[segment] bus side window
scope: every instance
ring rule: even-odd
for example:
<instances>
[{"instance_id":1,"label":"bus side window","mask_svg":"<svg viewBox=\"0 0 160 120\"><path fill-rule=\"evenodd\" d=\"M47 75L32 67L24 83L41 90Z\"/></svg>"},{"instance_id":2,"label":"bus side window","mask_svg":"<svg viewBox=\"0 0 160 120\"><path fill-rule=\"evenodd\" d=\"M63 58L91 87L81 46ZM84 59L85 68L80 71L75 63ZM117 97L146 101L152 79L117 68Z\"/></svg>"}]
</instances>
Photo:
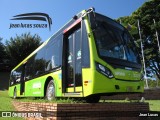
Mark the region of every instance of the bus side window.
<instances>
[{"instance_id":1,"label":"bus side window","mask_svg":"<svg viewBox=\"0 0 160 120\"><path fill-rule=\"evenodd\" d=\"M45 67L45 71L49 71L52 70L52 63L53 59L52 61L53 57L52 59L53 55L53 48L54 50L53 46L54 48L54 43L50 43L52 44L48 44L46 49L46 53L45 60L46 60Z\"/></svg>"},{"instance_id":2,"label":"bus side window","mask_svg":"<svg viewBox=\"0 0 160 120\"><path fill-rule=\"evenodd\" d=\"M11 74L10 81L10 85L11 85L15 84L15 80L16 80L14 73L16 71L12 71Z\"/></svg>"},{"instance_id":3,"label":"bus side window","mask_svg":"<svg viewBox=\"0 0 160 120\"><path fill-rule=\"evenodd\" d=\"M21 78L22 71L21 70L21 65L19 68L12 72L13 76L13 81L14 85L15 83L19 83Z\"/></svg>"},{"instance_id":4,"label":"bus side window","mask_svg":"<svg viewBox=\"0 0 160 120\"><path fill-rule=\"evenodd\" d=\"M62 59L61 61L62 55L62 36L60 35L55 38L51 38L51 39L48 44L46 50L46 54L45 59L46 63L45 67L45 71L49 71L55 68L60 67L62 63L61 64Z\"/></svg>"},{"instance_id":5,"label":"bus side window","mask_svg":"<svg viewBox=\"0 0 160 120\"><path fill-rule=\"evenodd\" d=\"M52 69L56 67L57 66L56 63L56 58L57 57L53 56L51 58L51 62L52 66L51 64L52 68Z\"/></svg>"},{"instance_id":6,"label":"bus side window","mask_svg":"<svg viewBox=\"0 0 160 120\"><path fill-rule=\"evenodd\" d=\"M34 69L33 65L35 57L36 56L32 56L31 59L30 57L26 64L26 68L25 79L28 80L33 78L33 73Z\"/></svg>"},{"instance_id":7,"label":"bus side window","mask_svg":"<svg viewBox=\"0 0 160 120\"><path fill-rule=\"evenodd\" d=\"M46 48L45 47L43 48L37 52L36 56L35 54L34 66L33 64L34 68L34 76L37 76L43 74L45 70L45 61L46 63L45 58L45 52Z\"/></svg>"}]
</instances>

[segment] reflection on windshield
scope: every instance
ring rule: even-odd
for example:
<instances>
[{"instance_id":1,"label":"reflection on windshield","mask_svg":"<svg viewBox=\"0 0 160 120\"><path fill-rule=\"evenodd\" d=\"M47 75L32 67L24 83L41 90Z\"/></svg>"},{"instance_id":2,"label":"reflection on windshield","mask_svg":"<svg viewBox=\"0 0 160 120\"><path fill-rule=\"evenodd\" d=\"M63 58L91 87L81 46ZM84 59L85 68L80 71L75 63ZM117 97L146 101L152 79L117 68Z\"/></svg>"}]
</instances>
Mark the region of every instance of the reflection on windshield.
<instances>
[{"instance_id":1,"label":"reflection on windshield","mask_svg":"<svg viewBox=\"0 0 160 120\"><path fill-rule=\"evenodd\" d=\"M100 49L99 50L101 56L105 56L109 57L122 59L126 60L127 59L125 53L124 47L121 45L119 46L115 46L111 48L107 49L102 49L104 48Z\"/></svg>"},{"instance_id":2,"label":"reflection on windshield","mask_svg":"<svg viewBox=\"0 0 160 120\"><path fill-rule=\"evenodd\" d=\"M117 27L111 25L106 22L96 22L98 23L98 27L94 32L96 42L98 50L100 56L107 57L115 58L125 60L136 63L138 63L138 54L137 54L134 46L132 42L131 41L132 39L127 31L123 29L123 30Z\"/></svg>"}]
</instances>

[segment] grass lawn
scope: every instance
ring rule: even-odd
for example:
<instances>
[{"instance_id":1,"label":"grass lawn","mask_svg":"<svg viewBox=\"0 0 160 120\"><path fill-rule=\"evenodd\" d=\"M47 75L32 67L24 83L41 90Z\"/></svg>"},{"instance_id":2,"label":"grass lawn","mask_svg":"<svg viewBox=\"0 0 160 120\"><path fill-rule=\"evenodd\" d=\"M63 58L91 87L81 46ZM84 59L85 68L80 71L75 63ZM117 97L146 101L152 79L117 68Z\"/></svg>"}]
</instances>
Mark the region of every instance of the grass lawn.
<instances>
[{"instance_id":1,"label":"grass lawn","mask_svg":"<svg viewBox=\"0 0 160 120\"><path fill-rule=\"evenodd\" d=\"M15 110L12 104L11 105L12 97L11 99L8 95L8 91L0 91L0 111L15 111ZM160 111L160 100L147 100L144 102L148 102L150 107L150 110L153 111ZM34 102L32 101L37 102L48 102L48 101L41 99L29 99L25 98L23 99L18 99L18 101L23 101ZM71 99L64 99L66 100L60 99L61 100L53 101L51 102L62 103L74 103L77 102ZM0 120L24 120L21 118L0 118ZM127 102L129 101L121 100L105 100L105 102ZM104 101L99 101L102 102Z\"/></svg>"},{"instance_id":2,"label":"grass lawn","mask_svg":"<svg viewBox=\"0 0 160 120\"><path fill-rule=\"evenodd\" d=\"M160 111L160 100L146 100L144 101L149 103L150 111ZM105 102L128 102L130 101L120 100L105 100ZM104 102L102 101L104 100L100 101L100 102Z\"/></svg>"},{"instance_id":3,"label":"grass lawn","mask_svg":"<svg viewBox=\"0 0 160 120\"><path fill-rule=\"evenodd\" d=\"M0 91L0 111L15 111L15 110L11 102L12 98L11 99L8 95L8 91ZM4 118L0 117L0 120L25 120L21 118Z\"/></svg>"},{"instance_id":4,"label":"grass lawn","mask_svg":"<svg viewBox=\"0 0 160 120\"><path fill-rule=\"evenodd\" d=\"M0 111L5 111L3 110L8 111L14 110L14 108L11 103L11 100L13 99L9 98L7 91L0 91L0 103L1 103L0 107Z\"/></svg>"},{"instance_id":5,"label":"grass lawn","mask_svg":"<svg viewBox=\"0 0 160 120\"><path fill-rule=\"evenodd\" d=\"M146 100L146 102L149 102L149 106L151 111L160 111L160 100Z\"/></svg>"}]
</instances>

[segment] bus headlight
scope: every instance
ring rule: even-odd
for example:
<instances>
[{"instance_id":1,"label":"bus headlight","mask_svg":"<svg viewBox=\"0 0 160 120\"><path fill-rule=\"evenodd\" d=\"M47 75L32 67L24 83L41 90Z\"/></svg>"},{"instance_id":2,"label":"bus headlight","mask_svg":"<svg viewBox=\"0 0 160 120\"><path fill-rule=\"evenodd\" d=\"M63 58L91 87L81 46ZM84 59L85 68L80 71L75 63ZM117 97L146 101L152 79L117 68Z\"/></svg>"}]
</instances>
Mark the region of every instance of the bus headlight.
<instances>
[{"instance_id":1,"label":"bus headlight","mask_svg":"<svg viewBox=\"0 0 160 120\"><path fill-rule=\"evenodd\" d=\"M113 78L114 77L112 73L109 69L102 65L98 63L96 63L96 70L102 74L108 77L109 78Z\"/></svg>"}]
</instances>

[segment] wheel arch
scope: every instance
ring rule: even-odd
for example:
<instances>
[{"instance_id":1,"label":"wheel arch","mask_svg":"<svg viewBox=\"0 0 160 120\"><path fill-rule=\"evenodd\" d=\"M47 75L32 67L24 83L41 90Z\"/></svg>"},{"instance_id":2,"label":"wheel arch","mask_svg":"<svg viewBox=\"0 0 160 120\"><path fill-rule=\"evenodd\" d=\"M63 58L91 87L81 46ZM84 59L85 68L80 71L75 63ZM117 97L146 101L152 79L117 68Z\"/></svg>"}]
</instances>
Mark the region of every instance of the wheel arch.
<instances>
[{"instance_id":1,"label":"wheel arch","mask_svg":"<svg viewBox=\"0 0 160 120\"><path fill-rule=\"evenodd\" d=\"M48 76L45 82L44 89L44 98L46 95L46 91L48 83L52 80L53 80L54 85L55 89L55 93L56 93L56 85L53 77L49 76ZM55 95L56 95L57 94L55 94Z\"/></svg>"}]
</instances>

